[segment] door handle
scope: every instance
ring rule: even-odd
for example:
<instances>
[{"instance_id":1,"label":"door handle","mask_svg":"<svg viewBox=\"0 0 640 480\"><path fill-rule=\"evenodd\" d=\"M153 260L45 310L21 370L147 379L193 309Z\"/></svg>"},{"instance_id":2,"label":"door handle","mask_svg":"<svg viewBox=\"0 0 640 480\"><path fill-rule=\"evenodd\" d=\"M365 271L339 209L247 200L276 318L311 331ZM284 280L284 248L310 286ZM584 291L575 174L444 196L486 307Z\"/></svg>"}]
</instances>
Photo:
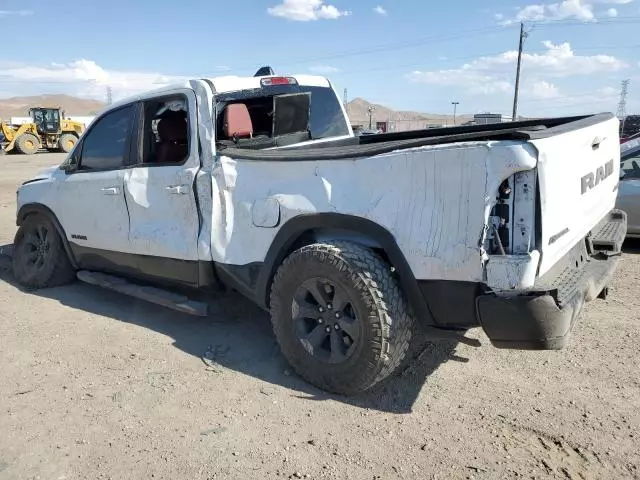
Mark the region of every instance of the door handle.
<instances>
[{"instance_id":1,"label":"door handle","mask_svg":"<svg viewBox=\"0 0 640 480\"><path fill-rule=\"evenodd\" d=\"M120 191L121 190L117 187L106 187L101 189L101 191L106 195L118 195Z\"/></svg>"},{"instance_id":2,"label":"door handle","mask_svg":"<svg viewBox=\"0 0 640 480\"><path fill-rule=\"evenodd\" d=\"M188 185L174 185L165 187L165 189L168 193L173 194L187 194L189 190L189 189Z\"/></svg>"}]
</instances>

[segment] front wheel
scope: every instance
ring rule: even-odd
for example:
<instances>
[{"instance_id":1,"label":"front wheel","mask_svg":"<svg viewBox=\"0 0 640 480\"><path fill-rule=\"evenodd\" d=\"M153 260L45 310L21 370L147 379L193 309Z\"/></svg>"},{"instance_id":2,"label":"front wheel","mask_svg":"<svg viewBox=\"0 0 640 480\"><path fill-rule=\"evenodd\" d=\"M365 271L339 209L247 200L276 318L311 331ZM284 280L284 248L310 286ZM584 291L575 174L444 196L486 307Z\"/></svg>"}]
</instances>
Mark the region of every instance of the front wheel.
<instances>
[{"instance_id":1,"label":"front wheel","mask_svg":"<svg viewBox=\"0 0 640 480\"><path fill-rule=\"evenodd\" d=\"M17 150L22 154L31 155L36 153L40 147L40 142L38 138L34 135L30 133L24 133L16 139L15 145Z\"/></svg>"},{"instance_id":2,"label":"front wheel","mask_svg":"<svg viewBox=\"0 0 640 480\"><path fill-rule=\"evenodd\" d=\"M69 283L75 278L75 272L64 249L62 240L57 230L50 220L40 214L34 214L27 217L18 230L14 239L14 247L12 263L15 279L23 286L36 289L57 286Z\"/></svg>"},{"instance_id":3,"label":"front wheel","mask_svg":"<svg viewBox=\"0 0 640 480\"><path fill-rule=\"evenodd\" d=\"M78 140L77 136L70 134L64 134L60 136L58 144L61 151L65 153L69 153L74 147Z\"/></svg>"},{"instance_id":4,"label":"front wheel","mask_svg":"<svg viewBox=\"0 0 640 480\"><path fill-rule=\"evenodd\" d=\"M399 366L409 349L414 322L396 279L392 276L390 266L370 249L354 243L337 241L331 244L312 244L293 252L281 265L275 277L270 298L271 313L274 332L284 355L296 372L310 383L324 390L340 394L351 395L367 390L387 377Z\"/></svg>"}]
</instances>

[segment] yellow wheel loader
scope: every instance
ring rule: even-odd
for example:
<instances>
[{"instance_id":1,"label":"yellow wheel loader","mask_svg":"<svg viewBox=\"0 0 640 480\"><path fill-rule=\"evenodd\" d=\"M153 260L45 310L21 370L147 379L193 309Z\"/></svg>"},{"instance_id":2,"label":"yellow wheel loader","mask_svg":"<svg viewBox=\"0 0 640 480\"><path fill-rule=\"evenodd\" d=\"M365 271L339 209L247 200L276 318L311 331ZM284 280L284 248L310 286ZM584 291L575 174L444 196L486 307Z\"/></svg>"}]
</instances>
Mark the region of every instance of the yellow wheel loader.
<instances>
[{"instance_id":1,"label":"yellow wheel loader","mask_svg":"<svg viewBox=\"0 0 640 480\"><path fill-rule=\"evenodd\" d=\"M0 121L0 151L7 153L14 150L24 154L33 154L42 148L52 151L70 152L86 129L84 124L64 118L64 113L58 108L36 107L28 111L33 122L17 126L12 126Z\"/></svg>"}]
</instances>

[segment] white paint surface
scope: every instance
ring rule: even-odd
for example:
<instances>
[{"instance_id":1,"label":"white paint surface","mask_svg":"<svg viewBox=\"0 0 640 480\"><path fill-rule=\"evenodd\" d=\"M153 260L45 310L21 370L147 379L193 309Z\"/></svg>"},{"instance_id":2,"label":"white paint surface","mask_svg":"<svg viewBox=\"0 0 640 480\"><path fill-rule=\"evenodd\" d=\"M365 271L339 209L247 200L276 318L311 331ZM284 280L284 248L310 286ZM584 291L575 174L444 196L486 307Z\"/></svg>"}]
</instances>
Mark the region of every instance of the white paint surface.
<instances>
[{"instance_id":1,"label":"white paint surface","mask_svg":"<svg viewBox=\"0 0 640 480\"><path fill-rule=\"evenodd\" d=\"M200 168L197 137L197 110L196 97L192 89L177 89L169 93L187 95L188 111L191 128L191 139L189 156L183 165L147 166L143 165L124 170L125 197L127 202L130 220L130 251L137 254L186 260L198 260L198 250L199 222L195 193L193 187L196 175Z\"/></svg>"},{"instance_id":2,"label":"white paint surface","mask_svg":"<svg viewBox=\"0 0 640 480\"><path fill-rule=\"evenodd\" d=\"M614 118L604 123L531 142L539 152L538 170L541 196L541 222L542 254L539 275L543 275L577 243L614 207L617 195L615 188L619 181L620 159L620 147L618 138L618 120ZM581 178L585 175L593 172L609 160L613 160L614 172L601 183L583 195L581 191ZM566 228L570 231L550 244L550 239ZM598 149L592 149L592 143L597 136L602 140Z\"/></svg>"},{"instance_id":3,"label":"white paint surface","mask_svg":"<svg viewBox=\"0 0 640 480\"><path fill-rule=\"evenodd\" d=\"M254 89L261 88L261 79L265 77L249 77L227 76L222 76L210 79L214 85L217 93L224 93L248 89ZM299 85L312 86L329 87L329 83L326 77L310 75L290 75L282 73L282 75L278 74L274 76L293 77Z\"/></svg>"},{"instance_id":4,"label":"white paint surface","mask_svg":"<svg viewBox=\"0 0 640 480\"><path fill-rule=\"evenodd\" d=\"M193 139L189 160L182 166L137 167L113 172L64 174L60 169L42 173L43 181L21 187L18 203L37 202L48 206L57 214L69 237L74 233L85 233L88 239L83 246L188 260L211 260L225 264L243 265L263 261L280 228L299 215L320 212L336 212L368 219L388 230L394 237L416 278L483 282L498 290L528 289L534 284L537 266L542 257L541 274L549 268L613 207L619 164L619 150L615 121L529 143L518 141L481 141L411 148L361 159L309 161L254 161L235 159L215 152L213 94L203 81L192 81L180 86L163 88L128 100L180 92L188 94ZM534 177L534 169L538 167L542 197L542 253L526 251L533 237L535 191L517 193L511 227L525 234L516 248L522 255L488 256L483 247L490 215L500 182L520 172L515 183L517 190ZM580 196L580 178L611 158L615 159L615 173L587 195ZM549 247L549 238L567 226L571 232ZM598 151L591 150L592 139L599 135L603 140ZM232 88L253 85L258 79L250 77ZM116 195L105 195L101 189L121 186Z\"/></svg>"},{"instance_id":5,"label":"white paint surface","mask_svg":"<svg viewBox=\"0 0 640 480\"><path fill-rule=\"evenodd\" d=\"M537 268L540 258L539 251L535 250L525 255L495 255L491 257L486 266L487 284L497 291L524 290L532 288L535 282Z\"/></svg>"},{"instance_id":6,"label":"white paint surface","mask_svg":"<svg viewBox=\"0 0 640 480\"><path fill-rule=\"evenodd\" d=\"M263 260L278 230L255 227L252 221L252 205L261 199L277 198L280 208L280 226L300 214L319 212L336 212L367 218L384 227L394 235L416 278L484 281L483 262L479 244L489 210L500 182L515 172L533 168L536 162L531 148L518 142L469 142L459 144L414 148L356 160L280 162L236 160L222 155L213 172L214 190L225 194L219 196L219 202L221 229L212 245L214 261L242 265Z\"/></svg>"},{"instance_id":7,"label":"white paint surface","mask_svg":"<svg viewBox=\"0 0 640 480\"><path fill-rule=\"evenodd\" d=\"M251 210L252 212L252 222L255 227L271 228L275 227L278 225L280 217L280 206L276 198L270 197L272 198L261 199L255 201Z\"/></svg>"},{"instance_id":8,"label":"white paint surface","mask_svg":"<svg viewBox=\"0 0 640 480\"><path fill-rule=\"evenodd\" d=\"M70 175L56 167L52 167L36 177L44 180L20 188L18 196L18 208L27 203L40 203L50 208L57 216L66 233L68 240L90 248L130 252L129 234L129 218L123 192L124 170L86 173L80 172ZM72 235L85 235L87 240L72 239Z\"/></svg>"}]
</instances>

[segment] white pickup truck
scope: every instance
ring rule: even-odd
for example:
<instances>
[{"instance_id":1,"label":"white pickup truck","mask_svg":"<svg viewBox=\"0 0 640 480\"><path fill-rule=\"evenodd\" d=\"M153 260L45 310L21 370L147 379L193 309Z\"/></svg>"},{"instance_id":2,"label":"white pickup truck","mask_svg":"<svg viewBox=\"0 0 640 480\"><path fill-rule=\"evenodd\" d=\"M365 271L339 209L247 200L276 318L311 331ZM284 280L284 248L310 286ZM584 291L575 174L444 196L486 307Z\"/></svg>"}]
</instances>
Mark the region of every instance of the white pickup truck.
<instances>
[{"instance_id":1,"label":"white pickup truck","mask_svg":"<svg viewBox=\"0 0 640 480\"><path fill-rule=\"evenodd\" d=\"M394 371L406 355L417 320L427 328L461 331L481 326L495 347L518 349L562 349L584 302L605 295L618 261L626 228L626 214L614 209L620 164L618 121L611 113L354 137L344 109L329 81L323 77L259 75L194 80L118 102L99 115L63 164L24 182L17 192L17 226L13 262L16 279L25 286L40 288L72 282L79 270L114 275L127 281L207 289L222 285L237 290L271 313L274 332L285 356L302 378L323 389L348 395L368 389Z\"/></svg>"}]
</instances>

